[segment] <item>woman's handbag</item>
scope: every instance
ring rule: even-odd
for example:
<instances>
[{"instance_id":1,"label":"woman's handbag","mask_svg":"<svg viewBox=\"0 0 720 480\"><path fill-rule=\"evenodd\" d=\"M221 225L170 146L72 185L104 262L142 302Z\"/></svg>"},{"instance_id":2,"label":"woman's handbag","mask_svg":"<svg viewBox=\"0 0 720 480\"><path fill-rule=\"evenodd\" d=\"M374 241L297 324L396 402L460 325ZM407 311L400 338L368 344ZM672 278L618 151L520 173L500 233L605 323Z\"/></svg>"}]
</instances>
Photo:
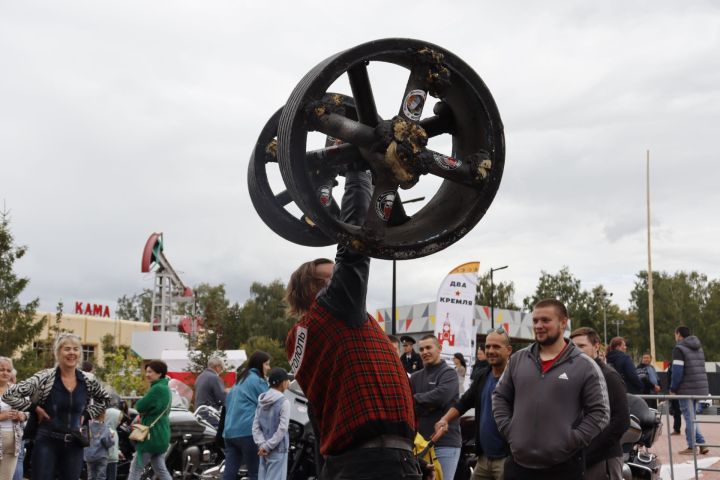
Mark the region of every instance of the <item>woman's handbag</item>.
<instances>
[{"instance_id":1,"label":"woman's handbag","mask_svg":"<svg viewBox=\"0 0 720 480\"><path fill-rule=\"evenodd\" d=\"M146 441L150 438L150 431L153 426L161 419L170 408L172 403L172 399L171 401L161 415L158 416L151 424L147 426L142 424L138 422L131 426L132 430L129 436L129 440L139 443Z\"/></svg>"}]
</instances>

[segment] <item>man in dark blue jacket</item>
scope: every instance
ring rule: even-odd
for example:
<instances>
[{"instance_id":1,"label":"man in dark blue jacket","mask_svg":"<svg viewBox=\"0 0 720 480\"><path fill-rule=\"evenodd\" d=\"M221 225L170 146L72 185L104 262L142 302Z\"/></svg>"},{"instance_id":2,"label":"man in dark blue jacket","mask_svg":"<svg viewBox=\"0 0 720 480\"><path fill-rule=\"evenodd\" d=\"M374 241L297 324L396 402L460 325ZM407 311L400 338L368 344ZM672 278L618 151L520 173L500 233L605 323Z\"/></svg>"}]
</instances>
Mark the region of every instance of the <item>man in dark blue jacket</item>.
<instances>
[{"instance_id":1,"label":"man in dark blue jacket","mask_svg":"<svg viewBox=\"0 0 720 480\"><path fill-rule=\"evenodd\" d=\"M705 368L705 359L700 340L695 336L690 334L690 329L685 326L678 326L675 332L676 345L672 353L672 379L670 387L670 394L687 395L701 395L705 396L709 394L708 380ZM699 445L699 450L702 455L708 453L709 449L704 446L705 440L700 431L699 425L695 425L695 439L692 438L696 400L686 399L680 399L679 404L686 424L685 431L688 448L678 453L692 455L696 444Z\"/></svg>"},{"instance_id":2,"label":"man in dark blue jacket","mask_svg":"<svg viewBox=\"0 0 720 480\"><path fill-rule=\"evenodd\" d=\"M485 350L486 357L489 367L481 369L470 387L453 407L448 410L435 425L435 432L431 440L436 441L446 433L449 424L470 409L474 407L476 432L475 448L478 459L473 475L473 480L502 480L504 463L509 453L508 445L499 432L492 413L492 394L496 385L506 366L512 351L508 335L503 328L489 331L486 339Z\"/></svg>"}]
</instances>

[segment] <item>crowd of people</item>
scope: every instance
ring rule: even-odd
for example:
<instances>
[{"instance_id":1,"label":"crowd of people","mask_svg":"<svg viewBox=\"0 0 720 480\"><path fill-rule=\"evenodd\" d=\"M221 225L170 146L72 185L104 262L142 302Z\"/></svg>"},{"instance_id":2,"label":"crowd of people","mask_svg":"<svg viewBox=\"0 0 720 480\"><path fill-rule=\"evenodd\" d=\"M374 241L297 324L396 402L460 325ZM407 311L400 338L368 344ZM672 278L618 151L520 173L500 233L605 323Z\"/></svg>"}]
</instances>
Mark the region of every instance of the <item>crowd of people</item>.
<instances>
[{"instance_id":1,"label":"crowd of people","mask_svg":"<svg viewBox=\"0 0 720 480\"><path fill-rule=\"evenodd\" d=\"M415 353L413 337L389 338L365 308L370 259L350 244L339 244L335 260L318 259L304 263L291 275L285 298L289 313L298 319L287 336L286 351L292 374L308 400L308 412L323 461L320 479L433 479L434 467L419 462L413 450L417 434L432 441L444 479L453 480L461 452L460 416L474 408L476 464L473 479L572 479L621 479L622 457L620 438L630 422L626 393L657 393L661 387L649 354L636 366L632 364L624 338L613 338L603 353L597 332L580 327L564 338L569 316L565 306L554 298L538 302L532 312L535 343L514 353L508 333L502 328L489 330L470 373L470 386L463 392L468 367L462 355L453 357L454 369L442 357L442 345L434 335L423 336ZM109 394L94 375L81 369L81 342L75 334L60 334L54 348L57 365L18 382L13 377L12 360L0 356L0 480L9 480L18 475L24 439L33 439L32 479L77 480L85 461L90 479L114 479L119 458L117 428L123 413L109 406ZM212 357L196 381L195 404L222 409L217 439L223 444L226 458L223 480L234 480L242 464L246 466L250 480L283 480L287 477L290 405L284 394L291 377L282 368L272 368L269 354L258 351L251 354L234 385L227 393L219 376L224 368L222 360ZM170 441L169 412L173 403L165 363L155 360L146 364L145 376L151 388L134 406L150 435L136 444L128 478L136 480L149 463L158 479L171 479L163 458ZM708 384L701 342L683 325L676 329L668 393L683 395L708 395ZM358 226L365 222L373 191L369 171L346 171L341 220ZM688 448L680 453L709 452L699 428L693 425L695 400L679 399L675 411L685 419Z\"/></svg>"}]
</instances>

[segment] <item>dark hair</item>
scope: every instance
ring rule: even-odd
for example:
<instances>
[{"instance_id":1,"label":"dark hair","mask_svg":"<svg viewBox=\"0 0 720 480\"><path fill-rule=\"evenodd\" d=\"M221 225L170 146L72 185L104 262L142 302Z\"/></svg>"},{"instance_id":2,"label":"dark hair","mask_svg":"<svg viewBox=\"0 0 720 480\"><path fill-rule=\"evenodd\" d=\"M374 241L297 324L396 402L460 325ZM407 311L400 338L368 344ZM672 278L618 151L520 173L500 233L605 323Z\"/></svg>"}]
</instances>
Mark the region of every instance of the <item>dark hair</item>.
<instances>
[{"instance_id":1,"label":"dark hair","mask_svg":"<svg viewBox=\"0 0 720 480\"><path fill-rule=\"evenodd\" d=\"M599 334L593 329L589 327L581 327L572 331L570 335L570 339L580 336L586 336L591 344L594 346L599 345L601 341Z\"/></svg>"},{"instance_id":2,"label":"dark hair","mask_svg":"<svg viewBox=\"0 0 720 480\"><path fill-rule=\"evenodd\" d=\"M538 302L534 306L534 308L554 307L558 313L563 318L569 318L568 312L566 307L561 301L551 298L547 298L549 299L544 299Z\"/></svg>"},{"instance_id":3,"label":"dark hair","mask_svg":"<svg viewBox=\"0 0 720 480\"><path fill-rule=\"evenodd\" d=\"M478 344L476 351L476 353L477 355L477 351L481 351L485 352L485 345L483 344Z\"/></svg>"},{"instance_id":4,"label":"dark hair","mask_svg":"<svg viewBox=\"0 0 720 480\"><path fill-rule=\"evenodd\" d=\"M608 352L619 349L620 345L621 345L626 342L625 341L623 337L615 337L610 340L610 341L607 347L607 352Z\"/></svg>"},{"instance_id":5,"label":"dark hair","mask_svg":"<svg viewBox=\"0 0 720 480\"><path fill-rule=\"evenodd\" d=\"M685 326L680 326L676 328L675 332L681 336L681 337L686 338L690 336L691 334L689 327Z\"/></svg>"},{"instance_id":6,"label":"dark hair","mask_svg":"<svg viewBox=\"0 0 720 480\"><path fill-rule=\"evenodd\" d=\"M146 364L145 368L151 368L155 372L161 375L161 378L164 378L166 376L168 369L167 365L165 362L158 360L151 360Z\"/></svg>"},{"instance_id":7,"label":"dark hair","mask_svg":"<svg viewBox=\"0 0 720 480\"><path fill-rule=\"evenodd\" d=\"M92 362L87 361L83 361L81 366L81 370L84 372L92 372L94 368Z\"/></svg>"},{"instance_id":8,"label":"dark hair","mask_svg":"<svg viewBox=\"0 0 720 480\"><path fill-rule=\"evenodd\" d=\"M308 311L317 294L326 284L325 279L317 277L317 266L325 264L332 264L333 262L326 258L319 258L312 261L306 262L301 265L292 273L286 289L285 300L287 306L286 310L288 315L293 316L300 316Z\"/></svg>"},{"instance_id":9,"label":"dark hair","mask_svg":"<svg viewBox=\"0 0 720 480\"><path fill-rule=\"evenodd\" d=\"M430 339L434 340L437 345L440 345L440 343L437 337L433 334L426 334L420 338L420 341L426 340L430 340Z\"/></svg>"},{"instance_id":10,"label":"dark hair","mask_svg":"<svg viewBox=\"0 0 720 480\"><path fill-rule=\"evenodd\" d=\"M458 359L463 367L466 368L467 366L464 356L461 353L457 352L454 354L454 358Z\"/></svg>"},{"instance_id":11,"label":"dark hair","mask_svg":"<svg viewBox=\"0 0 720 480\"><path fill-rule=\"evenodd\" d=\"M397 336L389 334L388 333L387 337L390 342L394 343L399 344L399 340Z\"/></svg>"},{"instance_id":12,"label":"dark hair","mask_svg":"<svg viewBox=\"0 0 720 480\"><path fill-rule=\"evenodd\" d=\"M265 352L258 350L251 354L251 355L247 361L238 371L236 382L236 384L242 383L247 377L251 369L256 369L261 378L265 378L263 364L271 359L270 355Z\"/></svg>"}]
</instances>

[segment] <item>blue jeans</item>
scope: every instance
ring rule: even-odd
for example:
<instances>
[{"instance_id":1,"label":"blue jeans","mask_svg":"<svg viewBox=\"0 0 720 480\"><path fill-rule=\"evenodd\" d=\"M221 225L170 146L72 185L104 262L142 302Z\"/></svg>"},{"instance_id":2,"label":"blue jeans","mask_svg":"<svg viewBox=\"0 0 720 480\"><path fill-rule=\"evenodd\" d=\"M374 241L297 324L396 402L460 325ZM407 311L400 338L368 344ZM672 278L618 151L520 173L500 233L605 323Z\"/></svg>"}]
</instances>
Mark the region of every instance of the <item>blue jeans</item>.
<instances>
[{"instance_id":1,"label":"blue jeans","mask_svg":"<svg viewBox=\"0 0 720 480\"><path fill-rule=\"evenodd\" d=\"M94 462L86 461L87 467L87 480L106 480L107 476L107 460L106 458L103 460Z\"/></svg>"},{"instance_id":2,"label":"blue jeans","mask_svg":"<svg viewBox=\"0 0 720 480\"><path fill-rule=\"evenodd\" d=\"M64 440L51 438L38 433L34 442L32 454L32 480L44 480L57 478L57 480L77 480L80 476L83 464L83 447L73 442L65 442Z\"/></svg>"},{"instance_id":3,"label":"blue jeans","mask_svg":"<svg viewBox=\"0 0 720 480\"><path fill-rule=\"evenodd\" d=\"M172 480L172 477L168 471L166 466L164 453L151 454L146 452L142 454L142 461L140 465L137 458L138 454L137 452L133 455L128 476L128 480L140 480L144 467L149 463L150 463L157 479L160 480Z\"/></svg>"},{"instance_id":4,"label":"blue jeans","mask_svg":"<svg viewBox=\"0 0 720 480\"><path fill-rule=\"evenodd\" d=\"M117 471L118 463L117 461L107 462L106 475L106 480L116 480L117 478Z\"/></svg>"},{"instance_id":5,"label":"blue jeans","mask_svg":"<svg viewBox=\"0 0 720 480\"><path fill-rule=\"evenodd\" d=\"M444 479L452 480L454 478L461 452L461 448L457 447L439 447L435 446L435 452L436 456L441 466Z\"/></svg>"},{"instance_id":6,"label":"blue jeans","mask_svg":"<svg viewBox=\"0 0 720 480\"><path fill-rule=\"evenodd\" d=\"M687 443L689 448L694 448L696 444L705 444L705 440L700 431L699 425L695 424L695 441L693 442L692 435L694 420L696 401L689 399L681 399L678 400L683 417L685 421L685 434Z\"/></svg>"},{"instance_id":7,"label":"blue jeans","mask_svg":"<svg viewBox=\"0 0 720 480\"><path fill-rule=\"evenodd\" d=\"M236 480L238 470L240 469L241 465L245 464L248 471L248 476L249 480L258 480L259 458L257 453L259 449L254 442L252 436L241 436L243 437L225 438L225 467L223 476L223 480Z\"/></svg>"},{"instance_id":8,"label":"blue jeans","mask_svg":"<svg viewBox=\"0 0 720 480\"><path fill-rule=\"evenodd\" d=\"M13 480L23 480L24 468L23 464L25 455L25 441L23 441L20 450L17 461L16 468L13 478Z\"/></svg>"}]
</instances>

